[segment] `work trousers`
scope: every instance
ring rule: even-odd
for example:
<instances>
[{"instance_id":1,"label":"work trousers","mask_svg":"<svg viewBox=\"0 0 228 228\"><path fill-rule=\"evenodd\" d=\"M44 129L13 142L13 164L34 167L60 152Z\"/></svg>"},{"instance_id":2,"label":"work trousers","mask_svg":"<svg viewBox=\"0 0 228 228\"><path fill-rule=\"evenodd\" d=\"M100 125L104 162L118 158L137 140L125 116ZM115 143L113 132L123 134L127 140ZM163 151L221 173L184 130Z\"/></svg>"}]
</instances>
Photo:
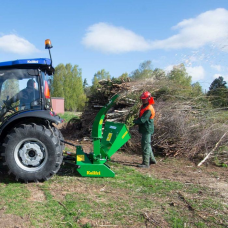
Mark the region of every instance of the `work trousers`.
<instances>
[{"instance_id":1,"label":"work trousers","mask_svg":"<svg viewBox=\"0 0 228 228\"><path fill-rule=\"evenodd\" d=\"M143 163L142 164L149 166L151 161L155 163L156 162L151 146L151 134L146 133L148 134L143 133L142 136L141 142L142 152Z\"/></svg>"}]
</instances>

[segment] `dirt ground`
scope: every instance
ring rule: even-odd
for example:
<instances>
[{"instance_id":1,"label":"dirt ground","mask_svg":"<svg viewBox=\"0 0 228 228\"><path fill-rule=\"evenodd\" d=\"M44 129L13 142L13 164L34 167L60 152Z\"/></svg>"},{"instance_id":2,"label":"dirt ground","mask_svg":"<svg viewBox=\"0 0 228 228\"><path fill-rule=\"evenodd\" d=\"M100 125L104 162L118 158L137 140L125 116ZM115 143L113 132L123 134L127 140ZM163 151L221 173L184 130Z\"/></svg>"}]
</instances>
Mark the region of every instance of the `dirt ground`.
<instances>
[{"instance_id":1,"label":"dirt ground","mask_svg":"<svg viewBox=\"0 0 228 228\"><path fill-rule=\"evenodd\" d=\"M204 165L201 167L197 167L197 164L185 159L181 158L157 158L157 165L152 165L147 169L138 168L137 165L141 163L141 159L142 159L140 155L132 155L119 152L113 155L112 160L114 162L137 169L139 171L145 174L153 176L160 179L167 179L173 181L177 181L183 183L187 185L195 184L201 186L209 187L212 192L217 194L221 199L224 203L228 205L228 168L224 168L218 167L211 165ZM28 227L29 221L29 217L22 217L8 214L4 214L4 206L0 210L0 227ZM37 184L31 183L26 185L32 196L27 201L35 201L40 202L45 201L45 197L42 191L37 187L43 183ZM52 186L53 188L52 194L60 196L57 200L61 201L69 191L76 191L75 189L70 189L68 185L67 190L62 186ZM86 191L85 187L79 177L76 181L78 180L77 189L77 192L84 192ZM89 143L84 144L84 149L86 152L90 152L93 146ZM77 142L66 138L66 140L75 144L79 144ZM91 189L91 198L95 191L96 193L95 189ZM113 197L118 197L118 195L113 195ZM78 221L83 224L83 220L82 222ZM112 194L115 194L113 191ZM54 191L58 191L57 193ZM164 227L166 227L164 223Z\"/></svg>"},{"instance_id":2,"label":"dirt ground","mask_svg":"<svg viewBox=\"0 0 228 228\"><path fill-rule=\"evenodd\" d=\"M199 167L194 163L186 159L180 158L161 158L157 160L159 162L155 165L151 165L149 169L143 169L137 168L137 165L141 163L141 156L137 155L128 155L121 153L117 153L112 156L113 161L129 166L134 167L139 171L153 176L162 179L167 179L173 181L177 181L186 184L195 184L211 188L211 190L220 194L222 198L228 199L228 168L223 168L210 165Z\"/></svg>"},{"instance_id":3,"label":"dirt ground","mask_svg":"<svg viewBox=\"0 0 228 228\"><path fill-rule=\"evenodd\" d=\"M138 155L121 153L117 153L112 156L112 161L122 164L127 166L134 167L139 171L146 174L151 175L157 178L163 179L167 179L173 181L177 181L186 184L194 184L211 188L211 190L220 194L220 195L228 200L228 168L222 167L218 167L212 164L206 163L199 167L198 167L196 163L184 158L163 158L161 157L157 159L157 165L151 165L149 169L141 169L136 166L141 163L142 159L140 155ZM92 144L88 142L84 142L83 149L86 153L90 153L92 150ZM67 140L74 144L78 144L78 142L73 140ZM68 146L72 149L74 147Z\"/></svg>"}]
</instances>

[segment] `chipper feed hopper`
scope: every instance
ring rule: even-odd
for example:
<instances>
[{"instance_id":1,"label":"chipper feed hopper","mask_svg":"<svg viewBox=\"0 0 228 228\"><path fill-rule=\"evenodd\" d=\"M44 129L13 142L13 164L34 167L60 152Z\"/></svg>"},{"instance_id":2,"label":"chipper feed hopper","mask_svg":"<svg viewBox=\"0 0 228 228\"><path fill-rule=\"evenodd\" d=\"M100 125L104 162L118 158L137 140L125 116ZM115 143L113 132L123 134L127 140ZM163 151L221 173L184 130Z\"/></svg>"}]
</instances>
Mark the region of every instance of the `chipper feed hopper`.
<instances>
[{"instance_id":1,"label":"chipper feed hopper","mask_svg":"<svg viewBox=\"0 0 228 228\"><path fill-rule=\"evenodd\" d=\"M103 122L107 112L113 105L115 101L119 95L114 95L107 105L102 108L98 113L95 118L92 129L93 147L93 153L88 154L84 152L82 146L76 146L76 162L77 170L81 176L86 177L114 177L115 174L106 163L107 160L111 158L112 155L130 139L130 135L128 130L125 124L122 123L108 122L106 120L103 131L102 133Z\"/></svg>"}]
</instances>

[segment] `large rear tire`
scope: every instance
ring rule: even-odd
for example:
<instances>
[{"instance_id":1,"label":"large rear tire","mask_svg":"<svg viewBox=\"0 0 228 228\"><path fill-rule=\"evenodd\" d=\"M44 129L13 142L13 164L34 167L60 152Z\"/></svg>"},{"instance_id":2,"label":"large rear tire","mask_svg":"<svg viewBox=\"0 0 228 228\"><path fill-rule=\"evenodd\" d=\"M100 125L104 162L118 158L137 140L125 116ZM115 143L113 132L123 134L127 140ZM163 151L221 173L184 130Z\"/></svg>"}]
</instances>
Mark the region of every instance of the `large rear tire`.
<instances>
[{"instance_id":1,"label":"large rear tire","mask_svg":"<svg viewBox=\"0 0 228 228\"><path fill-rule=\"evenodd\" d=\"M54 127L52 127L52 129L56 137L57 136L60 140L61 149L63 152L65 148L65 144L61 141L62 139L64 142L64 138L60 130Z\"/></svg>"},{"instance_id":2,"label":"large rear tire","mask_svg":"<svg viewBox=\"0 0 228 228\"><path fill-rule=\"evenodd\" d=\"M17 181L21 180L25 182L35 182L47 180L57 173L59 169L62 162L63 157L61 148L60 139L54 134L52 130L48 129L42 125L30 124L32 125L21 125L15 128L7 135L3 144L3 151L2 156L5 161L4 165L8 166L9 173L14 175Z\"/></svg>"}]
</instances>

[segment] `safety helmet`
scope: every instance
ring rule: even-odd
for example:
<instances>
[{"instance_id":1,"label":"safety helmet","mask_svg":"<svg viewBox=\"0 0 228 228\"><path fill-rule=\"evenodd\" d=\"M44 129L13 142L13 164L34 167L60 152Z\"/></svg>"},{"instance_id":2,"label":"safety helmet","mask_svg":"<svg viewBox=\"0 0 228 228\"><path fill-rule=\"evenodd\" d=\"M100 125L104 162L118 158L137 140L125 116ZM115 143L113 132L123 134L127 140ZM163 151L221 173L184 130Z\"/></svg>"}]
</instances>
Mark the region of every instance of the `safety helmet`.
<instances>
[{"instance_id":1,"label":"safety helmet","mask_svg":"<svg viewBox=\"0 0 228 228\"><path fill-rule=\"evenodd\" d=\"M154 104L154 100L153 97L152 97L150 92L146 91L145 92L144 91L140 97L140 99L145 99L150 98L148 100L149 104Z\"/></svg>"},{"instance_id":2,"label":"safety helmet","mask_svg":"<svg viewBox=\"0 0 228 228\"><path fill-rule=\"evenodd\" d=\"M144 91L140 97L140 99L146 99L152 96L151 95L148 91L145 91L145 93Z\"/></svg>"}]
</instances>

